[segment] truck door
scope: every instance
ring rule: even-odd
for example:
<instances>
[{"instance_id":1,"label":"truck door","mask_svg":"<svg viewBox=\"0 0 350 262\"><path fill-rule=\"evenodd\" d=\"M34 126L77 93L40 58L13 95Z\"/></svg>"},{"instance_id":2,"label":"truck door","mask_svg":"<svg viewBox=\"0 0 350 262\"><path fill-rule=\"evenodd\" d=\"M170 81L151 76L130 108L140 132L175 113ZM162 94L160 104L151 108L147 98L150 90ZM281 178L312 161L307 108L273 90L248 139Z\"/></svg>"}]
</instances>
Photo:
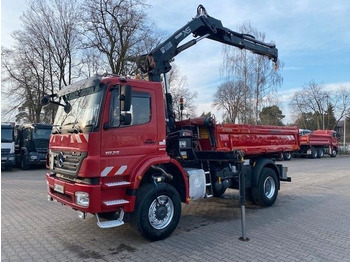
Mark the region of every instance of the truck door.
<instances>
[{"instance_id":1,"label":"truck door","mask_svg":"<svg viewBox=\"0 0 350 262\"><path fill-rule=\"evenodd\" d=\"M126 173L146 158L159 153L159 149L156 112L155 105L155 95L153 90L139 91L135 88L132 89L132 98L130 111L127 114L131 115L131 123L124 125L120 117L119 87L110 92L109 99L108 128L102 128L101 145L102 172L101 176L121 175Z\"/></svg>"}]
</instances>

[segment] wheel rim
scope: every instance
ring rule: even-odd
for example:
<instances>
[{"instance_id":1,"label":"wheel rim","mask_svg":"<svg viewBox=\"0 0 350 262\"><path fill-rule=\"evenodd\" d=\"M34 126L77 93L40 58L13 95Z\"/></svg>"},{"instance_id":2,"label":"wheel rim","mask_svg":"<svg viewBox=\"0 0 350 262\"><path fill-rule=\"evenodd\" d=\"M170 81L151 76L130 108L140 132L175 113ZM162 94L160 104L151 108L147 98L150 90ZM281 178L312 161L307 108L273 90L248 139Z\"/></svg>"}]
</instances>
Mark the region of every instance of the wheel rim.
<instances>
[{"instance_id":1,"label":"wheel rim","mask_svg":"<svg viewBox=\"0 0 350 262\"><path fill-rule=\"evenodd\" d=\"M173 202L169 197L165 195L160 195L162 196L159 196L151 203L148 214L150 224L156 229L163 229L169 225L174 215L174 206Z\"/></svg>"},{"instance_id":2,"label":"wheel rim","mask_svg":"<svg viewBox=\"0 0 350 262\"><path fill-rule=\"evenodd\" d=\"M274 194L276 189L276 185L274 179L271 177L267 177L264 182L264 193L266 197L270 199L272 198Z\"/></svg>"}]
</instances>

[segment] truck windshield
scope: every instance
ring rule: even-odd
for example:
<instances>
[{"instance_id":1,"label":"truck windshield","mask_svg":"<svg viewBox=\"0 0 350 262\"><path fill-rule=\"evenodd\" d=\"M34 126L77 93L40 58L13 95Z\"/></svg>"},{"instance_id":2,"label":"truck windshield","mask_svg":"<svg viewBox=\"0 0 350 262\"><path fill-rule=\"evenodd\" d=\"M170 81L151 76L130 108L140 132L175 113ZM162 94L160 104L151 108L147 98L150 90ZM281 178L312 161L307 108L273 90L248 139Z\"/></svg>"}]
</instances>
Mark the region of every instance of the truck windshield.
<instances>
[{"instance_id":1,"label":"truck windshield","mask_svg":"<svg viewBox=\"0 0 350 262\"><path fill-rule=\"evenodd\" d=\"M33 133L33 139L43 139L48 140L51 134L52 129L42 129L36 128Z\"/></svg>"},{"instance_id":2,"label":"truck windshield","mask_svg":"<svg viewBox=\"0 0 350 262\"><path fill-rule=\"evenodd\" d=\"M69 102L71 106L71 110L68 114L65 112L63 107L59 107L56 115L53 127L61 127L61 129L70 129L74 128L78 130L78 132L83 132L82 128L83 129L87 127L93 127L97 126L98 122L102 99L105 89L103 85L98 86L94 86L82 89L66 94L65 95L67 102Z\"/></svg>"},{"instance_id":3,"label":"truck windshield","mask_svg":"<svg viewBox=\"0 0 350 262\"><path fill-rule=\"evenodd\" d=\"M7 128L1 128L1 142L13 142L14 140L13 133L13 129Z\"/></svg>"}]
</instances>

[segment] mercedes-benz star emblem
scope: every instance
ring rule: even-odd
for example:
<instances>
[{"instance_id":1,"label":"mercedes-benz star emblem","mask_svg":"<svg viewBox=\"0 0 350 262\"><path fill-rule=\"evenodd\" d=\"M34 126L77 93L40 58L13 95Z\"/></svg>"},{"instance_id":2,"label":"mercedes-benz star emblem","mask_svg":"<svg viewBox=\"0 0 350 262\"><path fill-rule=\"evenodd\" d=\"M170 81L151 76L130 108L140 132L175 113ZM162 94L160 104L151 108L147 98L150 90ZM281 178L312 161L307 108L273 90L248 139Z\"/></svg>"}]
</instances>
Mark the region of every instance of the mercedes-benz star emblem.
<instances>
[{"instance_id":1,"label":"mercedes-benz star emblem","mask_svg":"<svg viewBox=\"0 0 350 262\"><path fill-rule=\"evenodd\" d=\"M58 155L58 165L61 169L63 167L65 158L63 152L60 152Z\"/></svg>"}]
</instances>

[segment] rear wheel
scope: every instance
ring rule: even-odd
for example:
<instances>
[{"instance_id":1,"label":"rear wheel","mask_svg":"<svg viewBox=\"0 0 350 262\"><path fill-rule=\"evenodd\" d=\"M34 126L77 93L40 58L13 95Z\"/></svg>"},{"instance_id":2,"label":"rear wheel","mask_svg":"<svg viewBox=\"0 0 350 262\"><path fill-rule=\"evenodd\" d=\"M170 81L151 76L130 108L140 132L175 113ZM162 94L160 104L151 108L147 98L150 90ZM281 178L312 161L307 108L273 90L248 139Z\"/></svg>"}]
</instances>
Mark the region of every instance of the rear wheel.
<instances>
[{"instance_id":1,"label":"rear wheel","mask_svg":"<svg viewBox=\"0 0 350 262\"><path fill-rule=\"evenodd\" d=\"M324 155L324 149L323 148L319 148L318 151L318 155L317 156L318 158L322 158Z\"/></svg>"},{"instance_id":2,"label":"rear wheel","mask_svg":"<svg viewBox=\"0 0 350 262\"><path fill-rule=\"evenodd\" d=\"M254 204L264 207L273 205L277 198L278 192L278 183L276 174L274 170L270 168L264 168L262 169L258 183L258 185L252 187L252 200Z\"/></svg>"},{"instance_id":3,"label":"rear wheel","mask_svg":"<svg viewBox=\"0 0 350 262\"><path fill-rule=\"evenodd\" d=\"M318 154L318 150L316 148L312 148L311 151L311 155L310 156L312 159L317 158Z\"/></svg>"},{"instance_id":4,"label":"rear wheel","mask_svg":"<svg viewBox=\"0 0 350 262\"><path fill-rule=\"evenodd\" d=\"M179 222L181 214L181 202L179 194L174 187L166 183L160 183L156 185L152 184L146 184L141 187L138 192L137 195L135 210L132 215L132 223L141 233L145 237L150 240L160 240L169 236L176 228Z\"/></svg>"}]
</instances>

